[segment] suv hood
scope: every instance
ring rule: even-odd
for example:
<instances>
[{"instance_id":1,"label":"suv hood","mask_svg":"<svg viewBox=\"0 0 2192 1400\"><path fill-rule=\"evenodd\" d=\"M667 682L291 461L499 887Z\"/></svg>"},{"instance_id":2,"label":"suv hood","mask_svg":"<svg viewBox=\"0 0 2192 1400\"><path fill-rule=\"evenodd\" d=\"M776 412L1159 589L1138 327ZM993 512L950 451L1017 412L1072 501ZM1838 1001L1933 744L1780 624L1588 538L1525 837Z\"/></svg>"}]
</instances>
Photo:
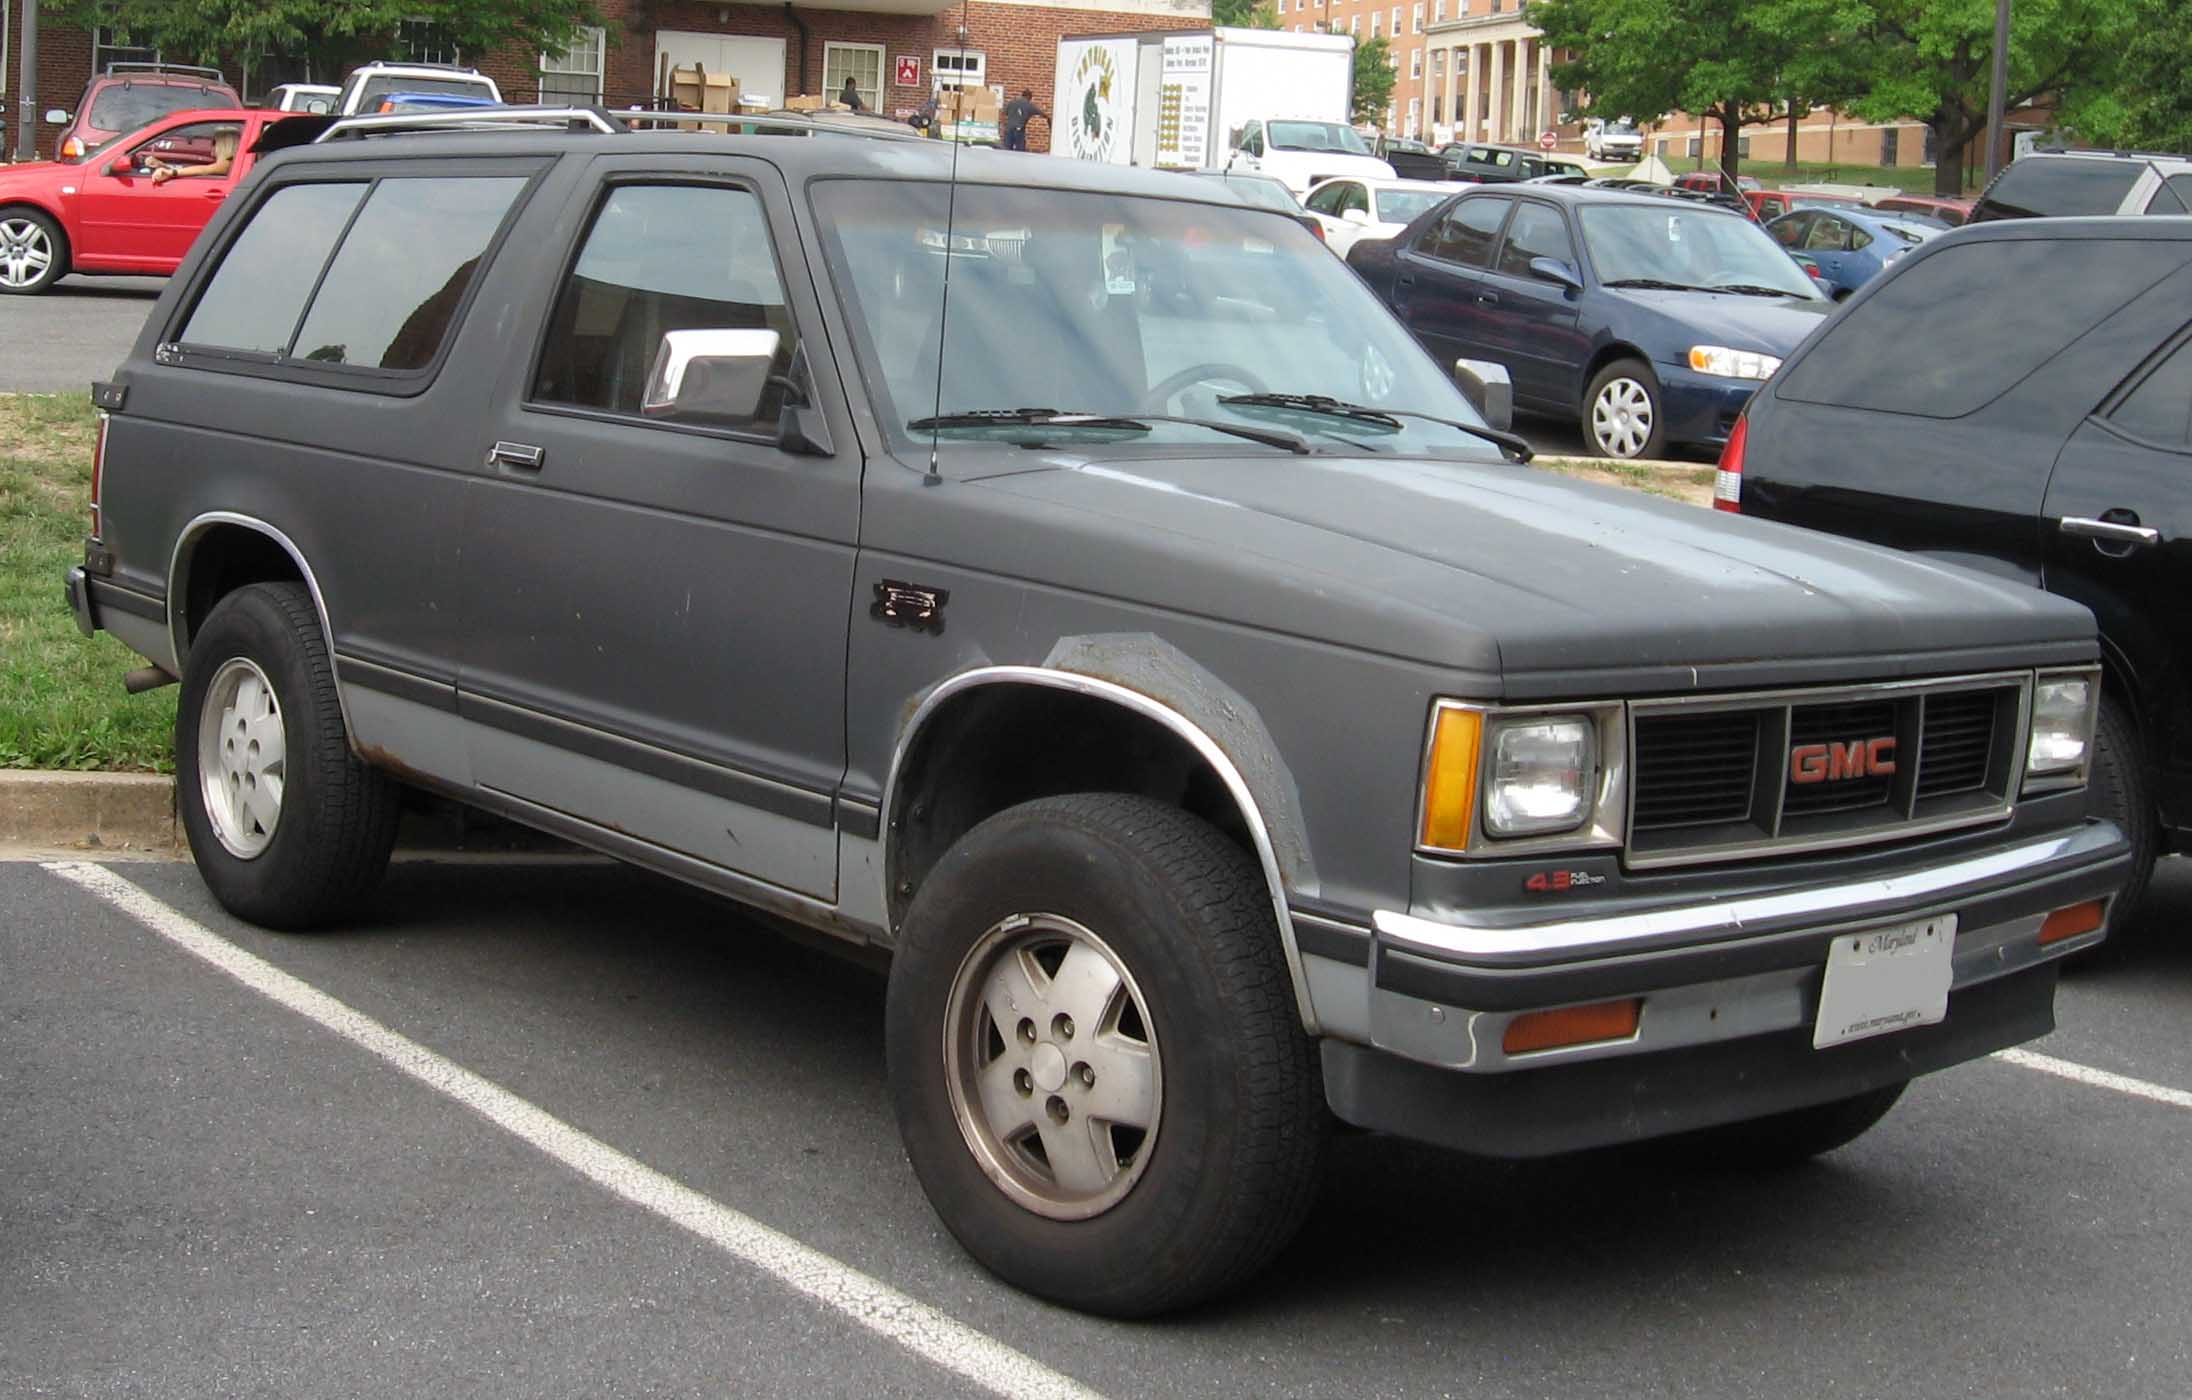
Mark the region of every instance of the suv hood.
<instances>
[{"instance_id":1,"label":"suv hood","mask_svg":"<svg viewBox=\"0 0 2192 1400\"><path fill-rule=\"evenodd\" d=\"M1038 467L1023 450L1010 473L965 482L996 509L959 502L957 528L980 557L1026 552L1003 569L1016 575L1497 678L1509 698L1582 696L1874 678L2086 660L2094 653L2094 625L2084 609L2030 588L1855 542L1510 465L1354 456L1095 457L1046 454Z\"/></svg>"}]
</instances>

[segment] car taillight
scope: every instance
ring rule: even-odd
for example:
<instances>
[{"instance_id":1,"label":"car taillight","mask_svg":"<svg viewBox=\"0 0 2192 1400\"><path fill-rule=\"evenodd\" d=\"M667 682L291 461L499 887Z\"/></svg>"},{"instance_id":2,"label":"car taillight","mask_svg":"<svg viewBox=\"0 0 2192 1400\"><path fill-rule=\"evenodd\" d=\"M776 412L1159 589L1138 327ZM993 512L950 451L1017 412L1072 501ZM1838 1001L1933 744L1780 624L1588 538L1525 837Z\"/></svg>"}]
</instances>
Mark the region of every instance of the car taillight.
<instances>
[{"instance_id":1,"label":"car taillight","mask_svg":"<svg viewBox=\"0 0 2192 1400\"><path fill-rule=\"evenodd\" d=\"M98 424L95 438L91 471L90 494L90 534L93 539L102 539L102 517L100 502L103 478L103 462L110 416L102 411L98 416Z\"/></svg>"},{"instance_id":2,"label":"car taillight","mask_svg":"<svg viewBox=\"0 0 2192 1400\"><path fill-rule=\"evenodd\" d=\"M1747 438L1747 413L1738 417L1719 458L1714 485L1714 506L1716 510L1740 513L1743 465Z\"/></svg>"},{"instance_id":3,"label":"car taillight","mask_svg":"<svg viewBox=\"0 0 2192 1400\"><path fill-rule=\"evenodd\" d=\"M1328 235L1321 222L1313 219L1307 221L1307 226L1311 232L1317 236L1319 240L1328 242Z\"/></svg>"}]
</instances>

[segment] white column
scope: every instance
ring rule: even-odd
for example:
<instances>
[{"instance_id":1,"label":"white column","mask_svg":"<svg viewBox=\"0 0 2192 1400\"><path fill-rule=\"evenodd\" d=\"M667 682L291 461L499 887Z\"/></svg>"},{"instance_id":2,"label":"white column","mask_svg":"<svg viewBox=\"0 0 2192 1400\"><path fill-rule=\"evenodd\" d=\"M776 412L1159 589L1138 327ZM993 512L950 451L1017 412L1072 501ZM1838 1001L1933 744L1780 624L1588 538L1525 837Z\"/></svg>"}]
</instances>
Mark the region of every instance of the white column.
<instances>
[{"instance_id":1,"label":"white column","mask_svg":"<svg viewBox=\"0 0 2192 1400\"><path fill-rule=\"evenodd\" d=\"M1531 42L1526 36L1514 39L1515 60L1511 106L1511 141L1516 144L1534 144L1535 133L1528 129L1526 117L1526 99L1529 83Z\"/></svg>"},{"instance_id":2,"label":"white column","mask_svg":"<svg viewBox=\"0 0 2192 1400\"><path fill-rule=\"evenodd\" d=\"M1477 45L1471 44L1466 47L1469 55L1465 93L1466 108L1458 120L1459 129L1457 139L1464 142L1474 142L1480 139L1477 125L1480 106L1480 86L1483 70Z\"/></svg>"},{"instance_id":3,"label":"white column","mask_svg":"<svg viewBox=\"0 0 2192 1400\"><path fill-rule=\"evenodd\" d=\"M1487 122L1487 140L1496 143L1505 142L1501 104L1505 73L1505 43L1495 43L1489 45L1491 65L1489 80L1490 111Z\"/></svg>"},{"instance_id":4,"label":"white column","mask_svg":"<svg viewBox=\"0 0 2192 1400\"><path fill-rule=\"evenodd\" d=\"M1541 41L1538 46L1539 61L1538 76L1538 117L1540 130L1550 130L1559 126L1561 113L1555 108L1555 96L1550 75L1550 54L1545 51Z\"/></svg>"}]
</instances>

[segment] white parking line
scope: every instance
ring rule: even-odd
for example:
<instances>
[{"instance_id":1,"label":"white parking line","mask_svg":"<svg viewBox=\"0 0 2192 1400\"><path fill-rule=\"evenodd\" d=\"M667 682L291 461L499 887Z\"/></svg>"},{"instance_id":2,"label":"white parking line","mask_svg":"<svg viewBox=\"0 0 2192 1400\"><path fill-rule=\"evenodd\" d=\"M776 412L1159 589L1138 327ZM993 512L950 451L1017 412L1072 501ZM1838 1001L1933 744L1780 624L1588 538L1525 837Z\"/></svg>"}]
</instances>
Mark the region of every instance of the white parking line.
<instances>
[{"instance_id":1,"label":"white parking line","mask_svg":"<svg viewBox=\"0 0 2192 1400\"><path fill-rule=\"evenodd\" d=\"M349 1040L625 1199L699 1236L867 1329L1000 1396L1100 1400L1096 1392L1006 1345L639 1162L492 1082L444 1058L228 941L109 870L85 862L55 862L42 867L118 908L154 932L260 994Z\"/></svg>"},{"instance_id":2,"label":"white parking line","mask_svg":"<svg viewBox=\"0 0 2192 1400\"><path fill-rule=\"evenodd\" d=\"M2171 1088L2107 1071L2016 1048L1996 1052L1994 1057L2012 1064L2069 1080L2122 1093L2181 1108L2192 1109L2192 1092Z\"/></svg>"}]
</instances>

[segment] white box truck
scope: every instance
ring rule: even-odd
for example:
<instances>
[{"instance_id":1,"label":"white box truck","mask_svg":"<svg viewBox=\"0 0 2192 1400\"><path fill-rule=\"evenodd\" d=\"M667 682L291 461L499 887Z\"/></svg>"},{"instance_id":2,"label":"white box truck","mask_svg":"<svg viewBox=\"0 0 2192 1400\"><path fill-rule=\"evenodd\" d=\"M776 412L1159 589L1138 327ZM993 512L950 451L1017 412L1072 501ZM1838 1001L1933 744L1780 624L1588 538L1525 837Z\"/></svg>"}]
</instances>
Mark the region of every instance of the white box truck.
<instances>
[{"instance_id":1,"label":"white box truck","mask_svg":"<svg viewBox=\"0 0 2192 1400\"><path fill-rule=\"evenodd\" d=\"M1180 169L1223 169L1235 154L1235 139L1275 120L1347 125L1352 97L1355 38L1345 34L1315 34L1220 27L1143 33L1071 36L1059 40L1051 122L1051 153L1126 165ZM1372 160L1380 168L1329 172L1391 175L1389 169ZM1334 149L1323 163L1334 166L1344 153Z\"/></svg>"}]
</instances>

